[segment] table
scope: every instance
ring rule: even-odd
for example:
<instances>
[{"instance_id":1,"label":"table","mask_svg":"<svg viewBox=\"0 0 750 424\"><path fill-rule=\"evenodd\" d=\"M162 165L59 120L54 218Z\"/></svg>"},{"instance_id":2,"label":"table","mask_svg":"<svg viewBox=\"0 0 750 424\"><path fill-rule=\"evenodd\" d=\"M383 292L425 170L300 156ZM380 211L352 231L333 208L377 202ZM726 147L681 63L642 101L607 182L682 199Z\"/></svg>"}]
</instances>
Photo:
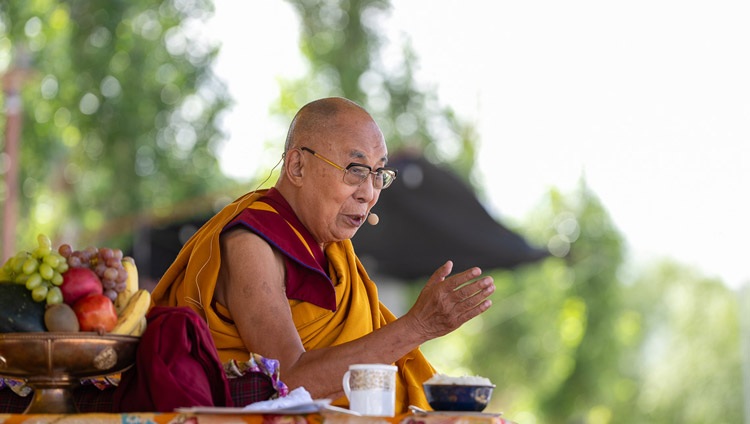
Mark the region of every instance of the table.
<instances>
[{"instance_id":1,"label":"table","mask_svg":"<svg viewBox=\"0 0 750 424\"><path fill-rule=\"evenodd\" d=\"M328 412L305 414L289 415L240 413L224 414L205 414L183 413L125 413L121 414L111 413L53 414L0 414L0 424L516 424L502 417L488 414L436 414L418 415L410 413L392 418L370 417L360 417L347 414Z\"/></svg>"}]
</instances>

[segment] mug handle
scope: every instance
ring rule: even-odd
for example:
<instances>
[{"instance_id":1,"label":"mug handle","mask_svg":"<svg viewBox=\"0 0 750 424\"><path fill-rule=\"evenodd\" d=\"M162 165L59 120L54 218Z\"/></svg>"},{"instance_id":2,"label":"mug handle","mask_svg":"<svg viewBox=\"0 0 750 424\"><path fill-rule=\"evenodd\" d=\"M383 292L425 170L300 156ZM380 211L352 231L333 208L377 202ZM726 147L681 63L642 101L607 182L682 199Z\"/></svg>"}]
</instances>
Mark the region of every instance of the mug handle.
<instances>
[{"instance_id":1,"label":"mug handle","mask_svg":"<svg viewBox=\"0 0 750 424\"><path fill-rule=\"evenodd\" d=\"M342 381L342 384L345 395L346 395L347 399L349 399L351 390L350 387L350 381L349 383L350 377L350 371L347 370L344 374Z\"/></svg>"}]
</instances>

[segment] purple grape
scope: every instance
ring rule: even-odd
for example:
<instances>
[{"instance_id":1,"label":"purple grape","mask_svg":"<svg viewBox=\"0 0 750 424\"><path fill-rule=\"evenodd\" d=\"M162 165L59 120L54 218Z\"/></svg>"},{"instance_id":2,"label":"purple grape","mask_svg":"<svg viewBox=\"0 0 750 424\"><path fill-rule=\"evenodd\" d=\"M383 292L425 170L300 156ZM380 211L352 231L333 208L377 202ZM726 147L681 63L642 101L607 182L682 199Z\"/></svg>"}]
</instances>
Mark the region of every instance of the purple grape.
<instances>
[{"instance_id":1,"label":"purple grape","mask_svg":"<svg viewBox=\"0 0 750 424\"><path fill-rule=\"evenodd\" d=\"M106 296L111 300L114 302L117 297L118 293L115 290L111 289L107 289L102 293Z\"/></svg>"},{"instance_id":2,"label":"purple grape","mask_svg":"<svg viewBox=\"0 0 750 424\"><path fill-rule=\"evenodd\" d=\"M104 278L106 279L101 279L101 281L102 285L105 290L114 290L114 289L116 285L115 281L108 279Z\"/></svg>"}]
</instances>

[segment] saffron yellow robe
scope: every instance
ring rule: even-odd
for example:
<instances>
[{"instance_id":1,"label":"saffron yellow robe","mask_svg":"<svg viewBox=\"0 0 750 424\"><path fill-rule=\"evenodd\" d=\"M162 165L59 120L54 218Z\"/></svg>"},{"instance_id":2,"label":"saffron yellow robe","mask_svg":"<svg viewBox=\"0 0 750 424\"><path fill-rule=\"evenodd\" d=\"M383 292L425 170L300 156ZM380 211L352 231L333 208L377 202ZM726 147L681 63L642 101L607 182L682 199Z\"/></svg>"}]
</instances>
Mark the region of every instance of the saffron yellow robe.
<instances>
[{"instance_id":1,"label":"saffron yellow robe","mask_svg":"<svg viewBox=\"0 0 750 424\"><path fill-rule=\"evenodd\" d=\"M189 306L206 319L221 359L224 363L230 359L245 361L249 359L250 354L240 338L237 329L232 322L220 317L228 315L225 309L218 311L211 306L220 265L219 236L226 226L246 208L278 213L272 206L259 200L269 190L262 190L246 194L227 206L206 223L185 245L152 293L153 304L167 306ZM328 275L335 291L335 311L311 303L289 298L294 322L304 347L308 350L341 344L361 337L397 319L379 300L376 286L370 279L356 255L349 239L329 245L324 253L328 261ZM397 381L396 400L396 413L406 412L409 404L429 408L421 384L436 372L417 347L395 363L399 369ZM286 220L288 225L306 251L312 260L312 250L302 233L307 231ZM335 404L346 405L345 399L339 399Z\"/></svg>"}]
</instances>

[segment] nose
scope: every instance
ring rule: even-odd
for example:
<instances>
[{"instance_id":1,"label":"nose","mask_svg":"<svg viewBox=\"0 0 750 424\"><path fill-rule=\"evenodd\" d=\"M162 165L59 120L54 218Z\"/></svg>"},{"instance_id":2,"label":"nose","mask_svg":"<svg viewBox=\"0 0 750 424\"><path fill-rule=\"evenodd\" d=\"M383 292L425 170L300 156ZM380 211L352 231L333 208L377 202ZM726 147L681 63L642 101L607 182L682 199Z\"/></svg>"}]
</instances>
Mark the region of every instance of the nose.
<instances>
[{"instance_id":1,"label":"nose","mask_svg":"<svg viewBox=\"0 0 750 424\"><path fill-rule=\"evenodd\" d=\"M354 192L354 196L360 201L365 203L369 203L377 199L378 194L380 190L375 188L375 176L372 172L362 183L357 186L357 190Z\"/></svg>"}]
</instances>

